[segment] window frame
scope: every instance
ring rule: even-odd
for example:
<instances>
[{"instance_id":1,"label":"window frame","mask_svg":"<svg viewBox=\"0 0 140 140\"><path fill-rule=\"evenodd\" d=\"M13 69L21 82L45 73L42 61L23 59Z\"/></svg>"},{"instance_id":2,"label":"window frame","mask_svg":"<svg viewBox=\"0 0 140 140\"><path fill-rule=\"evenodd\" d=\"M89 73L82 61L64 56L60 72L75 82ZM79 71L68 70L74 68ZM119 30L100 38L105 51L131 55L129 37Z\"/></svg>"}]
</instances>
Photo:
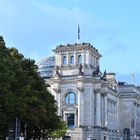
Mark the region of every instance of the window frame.
<instances>
[{"instance_id":1,"label":"window frame","mask_svg":"<svg viewBox=\"0 0 140 140\"><path fill-rule=\"evenodd\" d=\"M73 105L78 104L78 99L77 94L73 92L70 92L66 94L65 99L65 104L68 105Z\"/></svg>"},{"instance_id":2,"label":"window frame","mask_svg":"<svg viewBox=\"0 0 140 140\"><path fill-rule=\"evenodd\" d=\"M67 58L64 54L63 59L63 65L66 65L67 63Z\"/></svg>"},{"instance_id":3,"label":"window frame","mask_svg":"<svg viewBox=\"0 0 140 140\"><path fill-rule=\"evenodd\" d=\"M70 64L73 65L74 63L74 56L72 54L70 57Z\"/></svg>"},{"instance_id":4,"label":"window frame","mask_svg":"<svg viewBox=\"0 0 140 140\"><path fill-rule=\"evenodd\" d=\"M76 128L75 127L75 113L68 113L66 114L67 116L67 125L68 129ZM71 124L72 124L72 125L71 126Z\"/></svg>"},{"instance_id":5,"label":"window frame","mask_svg":"<svg viewBox=\"0 0 140 140\"><path fill-rule=\"evenodd\" d=\"M82 64L82 55L80 53L78 56L78 64Z\"/></svg>"}]
</instances>

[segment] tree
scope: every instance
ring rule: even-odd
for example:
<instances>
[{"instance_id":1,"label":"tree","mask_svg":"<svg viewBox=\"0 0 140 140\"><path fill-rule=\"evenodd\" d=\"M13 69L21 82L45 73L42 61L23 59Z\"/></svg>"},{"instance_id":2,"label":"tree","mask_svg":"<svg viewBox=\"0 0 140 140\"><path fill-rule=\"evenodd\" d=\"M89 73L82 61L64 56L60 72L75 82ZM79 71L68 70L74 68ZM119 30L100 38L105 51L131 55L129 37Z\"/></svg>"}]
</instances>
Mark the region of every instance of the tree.
<instances>
[{"instance_id":1,"label":"tree","mask_svg":"<svg viewBox=\"0 0 140 140\"><path fill-rule=\"evenodd\" d=\"M51 133L51 138L55 139L58 138L64 137L66 133L66 128L67 130L66 125L63 121L63 123L61 123L59 128L56 130L52 132Z\"/></svg>"},{"instance_id":2,"label":"tree","mask_svg":"<svg viewBox=\"0 0 140 140\"><path fill-rule=\"evenodd\" d=\"M56 101L55 101L53 96L48 92L44 79L40 77L38 72L38 68L35 64L35 61L24 57L23 54L20 54L17 49L13 48L7 48L4 41L2 37L0 37L0 132L2 132L3 138L7 125L8 121L12 120L13 119L18 118L23 122L21 123L26 125L27 133L27 139L33 135L38 138L40 138L43 134L47 135L56 130L63 128L63 122L59 116L57 116L57 110ZM44 133L44 132L48 132L49 133Z\"/></svg>"}]
</instances>

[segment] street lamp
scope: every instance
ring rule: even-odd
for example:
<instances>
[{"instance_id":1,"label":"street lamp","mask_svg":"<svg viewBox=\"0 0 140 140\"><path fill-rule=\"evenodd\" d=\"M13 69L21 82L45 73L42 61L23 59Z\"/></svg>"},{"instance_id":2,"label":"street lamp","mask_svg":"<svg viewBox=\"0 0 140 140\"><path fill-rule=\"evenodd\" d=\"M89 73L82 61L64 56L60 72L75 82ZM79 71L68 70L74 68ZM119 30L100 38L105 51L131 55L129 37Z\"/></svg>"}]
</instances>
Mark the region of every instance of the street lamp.
<instances>
[{"instance_id":1,"label":"street lamp","mask_svg":"<svg viewBox=\"0 0 140 140\"><path fill-rule=\"evenodd\" d=\"M134 138L137 139L137 135L135 133Z\"/></svg>"},{"instance_id":2,"label":"street lamp","mask_svg":"<svg viewBox=\"0 0 140 140\"><path fill-rule=\"evenodd\" d=\"M117 135L117 139L120 139L120 130L118 128L116 131Z\"/></svg>"}]
</instances>

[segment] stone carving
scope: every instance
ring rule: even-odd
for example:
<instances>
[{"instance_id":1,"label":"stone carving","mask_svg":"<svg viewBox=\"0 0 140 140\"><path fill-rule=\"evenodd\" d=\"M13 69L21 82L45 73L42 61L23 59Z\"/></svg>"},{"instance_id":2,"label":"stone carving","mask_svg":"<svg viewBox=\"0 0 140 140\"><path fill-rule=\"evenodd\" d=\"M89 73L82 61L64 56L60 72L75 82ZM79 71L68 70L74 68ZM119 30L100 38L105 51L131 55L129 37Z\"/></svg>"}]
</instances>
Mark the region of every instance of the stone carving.
<instances>
[{"instance_id":1,"label":"stone carving","mask_svg":"<svg viewBox=\"0 0 140 140\"><path fill-rule=\"evenodd\" d=\"M80 86L77 86L77 90L81 92L85 91L84 90L84 87Z\"/></svg>"},{"instance_id":2,"label":"stone carving","mask_svg":"<svg viewBox=\"0 0 140 140\"><path fill-rule=\"evenodd\" d=\"M93 89L94 93L97 93L95 94L100 93L100 89Z\"/></svg>"},{"instance_id":3,"label":"stone carving","mask_svg":"<svg viewBox=\"0 0 140 140\"><path fill-rule=\"evenodd\" d=\"M79 70L78 76L79 74L79 76L83 76L82 67L82 65L80 63Z\"/></svg>"},{"instance_id":4,"label":"stone carving","mask_svg":"<svg viewBox=\"0 0 140 140\"><path fill-rule=\"evenodd\" d=\"M60 89L55 87L55 88L52 89L57 93L60 93L61 90Z\"/></svg>"},{"instance_id":5,"label":"stone carving","mask_svg":"<svg viewBox=\"0 0 140 140\"><path fill-rule=\"evenodd\" d=\"M60 77L59 69L61 69L57 66L59 65L56 66L55 75Z\"/></svg>"},{"instance_id":6,"label":"stone carving","mask_svg":"<svg viewBox=\"0 0 140 140\"><path fill-rule=\"evenodd\" d=\"M96 69L96 70L93 71L93 76L99 76L101 74L100 69L100 65L98 65Z\"/></svg>"},{"instance_id":7,"label":"stone carving","mask_svg":"<svg viewBox=\"0 0 140 140\"><path fill-rule=\"evenodd\" d=\"M106 70L105 70L102 77L100 78L105 81L107 80L106 77Z\"/></svg>"},{"instance_id":8,"label":"stone carving","mask_svg":"<svg viewBox=\"0 0 140 140\"><path fill-rule=\"evenodd\" d=\"M56 74L59 74L59 68L57 64L56 69Z\"/></svg>"}]
</instances>

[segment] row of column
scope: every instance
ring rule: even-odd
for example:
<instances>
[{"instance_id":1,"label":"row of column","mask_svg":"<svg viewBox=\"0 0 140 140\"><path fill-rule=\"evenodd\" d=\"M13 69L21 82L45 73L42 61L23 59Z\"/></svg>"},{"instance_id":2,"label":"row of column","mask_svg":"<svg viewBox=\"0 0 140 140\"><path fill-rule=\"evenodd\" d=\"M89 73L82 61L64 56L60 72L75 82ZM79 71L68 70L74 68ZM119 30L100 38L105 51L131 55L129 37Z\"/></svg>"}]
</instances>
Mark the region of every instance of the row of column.
<instances>
[{"instance_id":1,"label":"row of column","mask_svg":"<svg viewBox=\"0 0 140 140\"><path fill-rule=\"evenodd\" d=\"M74 59L74 65L77 65L78 64L78 60L76 59L78 59L78 55L81 55L82 57L82 64L83 64L87 63L85 64L90 65L91 61L90 60L94 59L89 57L91 57L89 50L87 53L86 50L83 50L79 53L78 54L76 50L75 49L73 53ZM66 59L67 66L69 63L70 57L70 53L71 54L68 50L65 54L67 61ZM59 57L61 63L63 64L63 58L64 56L61 51L61 54L60 59ZM95 68L98 64L98 61L95 57L94 60L96 62L93 62L95 66Z\"/></svg>"},{"instance_id":2,"label":"row of column","mask_svg":"<svg viewBox=\"0 0 140 140\"><path fill-rule=\"evenodd\" d=\"M82 87L78 87L79 92L78 97L79 100L78 105L78 126L84 126L84 103L83 92L83 88Z\"/></svg>"},{"instance_id":3,"label":"row of column","mask_svg":"<svg viewBox=\"0 0 140 140\"><path fill-rule=\"evenodd\" d=\"M101 91L94 91L94 100L93 100L92 96L89 100L89 113L87 114L85 114L85 110L86 108L84 102L83 93L81 90L78 95L79 100L78 107L78 126L82 126L86 125L84 121L84 118L88 118L87 117L83 115L92 115L89 117L90 121L90 122L94 121L94 125L92 122L91 125L103 127L107 127L107 95L105 92L102 96L100 92ZM93 103L94 102L94 105L92 105Z\"/></svg>"},{"instance_id":4,"label":"row of column","mask_svg":"<svg viewBox=\"0 0 140 140\"><path fill-rule=\"evenodd\" d=\"M76 49L73 54L74 58L74 64L72 65L77 65L78 63L78 55L81 55L82 59L81 57L82 61L82 62L80 63L85 64L85 61L86 57L84 53L84 51L82 51L82 52L78 54L76 51ZM70 59L70 55L69 51L67 51L65 57L66 55L66 65L69 65L70 61L69 63ZM63 58L64 56L61 52L61 56L60 60L63 65Z\"/></svg>"},{"instance_id":5,"label":"row of column","mask_svg":"<svg viewBox=\"0 0 140 140\"><path fill-rule=\"evenodd\" d=\"M95 94L94 94L96 97L95 108L96 106L96 112L94 113L96 113L95 117L96 115L95 121L95 125L98 126L102 126L103 124L103 127L107 127L107 94L105 93L102 97L101 94L99 91L95 91Z\"/></svg>"},{"instance_id":6,"label":"row of column","mask_svg":"<svg viewBox=\"0 0 140 140\"><path fill-rule=\"evenodd\" d=\"M90 102L95 102L94 105L94 109L90 107L92 109L88 110L90 111L89 115L93 114L92 113L91 111L93 111L95 115L94 114L95 119L94 126L98 126L107 127L107 95L105 92L102 97L102 94L101 96L100 90L96 90L95 92L94 90L94 99L96 100L92 101L90 98L89 100L89 104L91 104ZM84 117L87 117L85 116L84 115L84 109L85 109L84 105L83 90L82 88L81 88L79 93L78 96L80 102L78 104L79 108L78 106L78 125L81 126L79 125L83 126L84 124ZM56 99L58 102L58 115L61 115L61 107L60 102L61 104L60 92L59 90L55 90L56 94ZM90 117L91 119L91 116Z\"/></svg>"}]
</instances>

